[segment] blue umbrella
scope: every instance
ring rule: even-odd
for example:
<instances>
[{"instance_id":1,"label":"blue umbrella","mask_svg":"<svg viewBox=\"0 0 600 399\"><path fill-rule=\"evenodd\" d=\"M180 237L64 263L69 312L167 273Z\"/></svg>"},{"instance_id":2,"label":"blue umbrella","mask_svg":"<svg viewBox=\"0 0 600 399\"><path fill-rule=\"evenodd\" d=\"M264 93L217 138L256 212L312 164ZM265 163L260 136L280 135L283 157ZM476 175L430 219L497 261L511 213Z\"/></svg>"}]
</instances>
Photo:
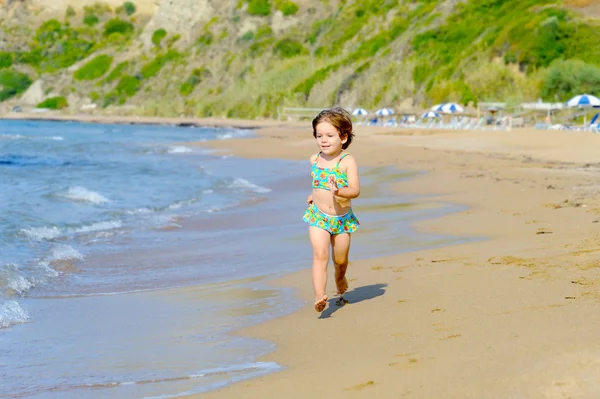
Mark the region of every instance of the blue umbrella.
<instances>
[{"instance_id":1,"label":"blue umbrella","mask_svg":"<svg viewBox=\"0 0 600 399\"><path fill-rule=\"evenodd\" d=\"M464 108L461 106L455 103L446 103L448 104L444 104L441 108L441 112L446 113L456 113L456 112L460 113L464 112Z\"/></svg>"},{"instance_id":2,"label":"blue umbrella","mask_svg":"<svg viewBox=\"0 0 600 399\"><path fill-rule=\"evenodd\" d=\"M387 108L383 108L376 111L376 113L377 116L389 116L394 114L394 111L391 109Z\"/></svg>"},{"instance_id":3,"label":"blue umbrella","mask_svg":"<svg viewBox=\"0 0 600 399\"><path fill-rule=\"evenodd\" d=\"M428 111L421 115L421 118L438 118L442 116L436 112L432 111Z\"/></svg>"},{"instance_id":4,"label":"blue umbrella","mask_svg":"<svg viewBox=\"0 0 600 399\"><path fill-rule=\"evenodd\" d=\"M357 108L353 110L352 115L357 116L365 116L369 114L369 113L366 109L362 108Z\"/></svg>"},{"instance_id":5,"label":"blue umbrella","mask_svg":"<svg viewBox=\"0 0 600 399\"><path fill-rule=\"evenodd\" d=\"M435 112L442 112L442 108L445 104L441 103L443 104L438 104L431 107L431 110Z\"/></svg>"},{"instance_id":6,"label":"blue umbrella","mask_svg":"<svg viewBox=\"0 0 600 399\"><path fill-rule=\"evenodd\" d=\"M569 107L585 107L600 106L600 99L592 95L582 94L583 95L578 95L570 99L566 104Z\"/></svg>"},{"instance_id":7,"label":"blue umbrella","mask_svg":"<svg viewBox=\"0 0 600 399\"><path fill-rule=\"evenodd\" d=\"M595 107L600 106L600 99L592 95L582 94L583 95L578 95L570 99L566 104L569 107ZM584 115L584 127L587 123L587 112Z\"/></svg>"}]
</instances>

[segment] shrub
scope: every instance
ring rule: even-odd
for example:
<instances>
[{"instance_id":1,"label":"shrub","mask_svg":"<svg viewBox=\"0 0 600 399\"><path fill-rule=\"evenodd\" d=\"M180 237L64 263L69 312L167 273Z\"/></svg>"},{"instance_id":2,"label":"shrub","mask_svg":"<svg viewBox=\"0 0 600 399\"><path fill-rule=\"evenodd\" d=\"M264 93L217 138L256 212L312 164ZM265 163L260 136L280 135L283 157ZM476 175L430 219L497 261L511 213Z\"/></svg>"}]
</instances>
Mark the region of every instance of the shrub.
<instances>
[{"instance_id":1,"label":"shrub","mask_svg":"<svg viewBox=\"0 0 600 399\"><path fill-rule=\"evenodd\" d=\"M155 30L152 36L152 42L156 47L160 47L160 44L162 40L166 37L167 33L166 29L161 28L156 30Z\"/></svg>"},{"instance_id":2,"label":"shrub","mask_svg":"<svg viewBox=\"0 0 600 399\"><path fill-rule=\"evenodd\" d=\"M10 70L0 70L0 102L10 98L26 90L30 86L32 82L30 78L25 74L16 71Z\"/></svg>"},{"instance_id":3,"label":"shrub","mask_svg":"<svg viewBox=\"0 0 600 399\"><path fill-rule=\"evenodd\" d=\"M111 13L111 11L110 7L106 4L99 2L97 2L92 5L86 6L84 6L84 14L91 14L102 15Z\"/></svg>"},{"instance_id":4,"label":"shrub","mask_svg":"<svg viewBox=\"0 0 600 399\"><path fill-rule=\"evenodd\" d=\"M298 11L298 5L295 3L291 1L287 0L281 0L276 2L276 8L283 13L284 16L288 16L293 15Z\"/></svg>"},{"instance_id":5,"label":"shrub","mask_svg":"<svg viewBox=\"0 0 600 399\"><path fill-rule=\"evenodd\" d=\"M107 37L114 33L119 33L125 35L131 34L135 30L132 24L126 21L122 20L118 18L114 18L106 22L104 26L104 30L103 35Z\"/></svg>"},{"instance_id":6,"label":"shrub","mask_svg":"<svg viewBox=\"0 0 600 399\"><path fill-rule=\"evenodd\" d=\"M204 68L196 68L191 74L185 82L181 85L180 89L180 93L183 97L188 96L201 81L204 76L209 76L210 72Z\"/></svg>"},{"instance_id":7,"label":"shrub","mask_svg":"<svg viewBox=\"0 0 600 399\"><path fill-rule=\"evenodd\" d=\"M89 26L93 26L99 23L100 19L94 14L88 14L84 16L83 21L84 24Z\"/></svg>"},{"instance_id":8,"label":"shrub","mask_svg":"<svg viewBox=\"0 0 600 399\"><path fill-rule=\"evenodd\" d=\"M579 60L557 60L551 64L541 88L541 93L542 98L562 100L566 100L570 97L578 94L587 93L600 93L600 68L596 66L588 64Z\"/></svg>"},{"instance_id":9,"label":"shrub","mask_svg":"<svg viewBox=\"0 0 600 399\"><path fill-rule=\"evenodd\" d=\"M124 62L119 63L109 74L104 80L106 83L110 83L116 80L121 78L122 75L124 70L128 67L129 63L128 61L124 61Z\"/></svg>"},{"instance_id":10,"label":"shrub","mask_svg":"<svg viewBox=\"0 0 600 399\"><path fill-rule=\"evenodd\" d=\"M129 16L133 15L136 11L136 7L134 3L127 1L121 6L117 7L115 11L119 14L124 13Z\"/></svg>"},{"instance_id":11,"label":"shrub","mask_svg":"<svg viewBox=\"0 0 600 399\"><path fill-rule=\"evenodd\" d=\"M307 51L302 44L290 38L286 38L281 40L276 43L274 50L275 52L284 58L291 58L304 53L307 53Z\"/></svg>"},{"instance_id":12,"label":"shrub","mask_svg":"<svg viewBox=\"0 0 600 399\"><path fill-rule=\"evenodd\" d=\"M154 60L143 66L141 71L141 75L146 79L156 76L162 68L163 66L172 61L181 57L181 54L173 50L169 50L166 54L157 56Z\"/></svg>"},{"instance_id":13,"label":"shrub","mask_svg":"<svg viewBox=\"0 0 600 399\"><path fill-rule=\"evenodd\" d=\"M141 84L140 80L134 76L126 75L121 78L115 89L115 90L118 95L130 97L134 95L139 89Z\"/></svg>"},{"instance_id":14,"label":"shrub","mask_svg":"<svg viewBox=\"0 0 600 399\"><path fill-rule=\"evenodd\" d=\"M93 80L98 78L104 75L109 70L113 60L113 57L109 55L99 55L88 62L79 69L74 73L74 78L78 80Z\"/></svg>"},{"instance_id":15,"label":"shrub","mask_svg":"<svg viewBox=\"0 0 600 399\"><path fill-rule=\"evenodd\" d=\"M44 72L49 72L71 66L76 62L88 56L94 43L86 40L80 35L78 31L66 25L64 26L55 19L51 19L40 26L37 31L30 45L30 53L27 58L29 63L36 66Z\"/></svg>"},{"instance_id":16,"label":"shrub","mask_svg":"<svg viewBox=\"0 0 600 399\"><path fill-rule=\"evenodd\" d=\"M13 59L12 58L12 54L7 52L1 51L0 52L0 69L8 68L8 67L12 66Z\"/></svg>"},{"instance_id":17,"label":"shrub","mask_svg":"<svg viewBox=\"0 0 600 399\"><path fill-rule=\"evenodd\" d=\"M270 9L271 5L269 0L248 0L248 6L247 10L248 14L252 15L267 16L270 14Z\"/></svg>"},{"instance_id":18,"label":"shrub","mask_svg":"<svg viewBox=\"0 0 600 399\"><path fill-rule=\"evenodd\" d=\"M181 39L181 34L176 34L167 40L167 47L169 47L169 48L176 42Z\"/></svg>"},{"instance_id":19,"label":"shrub","mask_svg":"<svg viewBox=\"0 0 600 399\"><path fill-rule=\"evenodd\" d=\"M65 13L65 18L67 18L67 19L76 15L76 13L73 7L69 5L66 10Z\"/></svg>"},{"instance_id":20,"label":"shrub","mask_svg":"<svg viewBox=\"0 0 600 399\"><path fill-rule=\"evenodd\" d=\"M40 108L55 109L55 110L59 109L63 109L67 107L68 107L68 103L65 97L59 96L57 97L52 97L45 100L37 105L36 108Z\"/></svg>"}]
</instances>

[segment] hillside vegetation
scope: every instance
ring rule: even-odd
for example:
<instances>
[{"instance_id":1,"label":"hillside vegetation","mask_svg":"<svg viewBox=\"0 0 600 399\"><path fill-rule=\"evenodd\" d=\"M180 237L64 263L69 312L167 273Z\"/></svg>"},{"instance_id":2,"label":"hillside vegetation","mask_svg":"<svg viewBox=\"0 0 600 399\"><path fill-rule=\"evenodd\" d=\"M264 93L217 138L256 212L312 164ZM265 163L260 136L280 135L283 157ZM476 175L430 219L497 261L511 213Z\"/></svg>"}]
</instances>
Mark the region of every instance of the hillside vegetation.
<instances>
[{"instance_id":1,"label":"hillside vegetation","mask_svg":"<svg viewBox=\"0 0 600 399\"><path fill-rule=\"evenodd\" d=\"M600 1L582 0L473 0L469 1L393 0L206 0L202 2L183 0L175 10L164 0L153 9L145 2L142 10L131 0L119 5L66 0L48 11L39 2L23 1L0 5L0 100L8 104L32 103L78 112L84 104L97 103L97 112L170 116L221 116L243 118L274 117L282 107L325 107L338 104L348 107L360 106L372 109L383 106L405 109L454 100L463 104L494 101L565 101L572 95L588 92L600 95L600 30L594 12Z\"/></svg>"}]
</instances>

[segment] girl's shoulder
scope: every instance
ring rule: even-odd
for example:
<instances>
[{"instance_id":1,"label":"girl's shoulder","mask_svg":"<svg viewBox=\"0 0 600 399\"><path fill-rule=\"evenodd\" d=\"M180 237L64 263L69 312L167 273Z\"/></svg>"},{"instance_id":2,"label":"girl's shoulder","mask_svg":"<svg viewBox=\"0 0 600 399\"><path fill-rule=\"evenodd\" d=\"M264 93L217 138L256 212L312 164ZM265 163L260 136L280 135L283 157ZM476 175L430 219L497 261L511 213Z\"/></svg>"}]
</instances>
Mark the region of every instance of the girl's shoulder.
<instances>
[{"instance_id":1,"label":"girl's shoulder","mask_svg":"<svg viewBox=\"0 0 600 399\"><path fill-rule=\"evenodd\" d=\"M310 160L309 158L311 164L314 164L316 162L319 155L319 153L317 153L312 155L311 154Z\"/></svg>"},{"instance_id":2,"label":"girl's shoulder","mask_svg":"<svg viewBox=\"0 0 600 399\"><path fill-rule=\"evenodd\" d=\"M356 163L356 160L351 154L343 152L340 158L339 164L342 165L346 165L352 163Z\"/></svg>"}]
</instances>

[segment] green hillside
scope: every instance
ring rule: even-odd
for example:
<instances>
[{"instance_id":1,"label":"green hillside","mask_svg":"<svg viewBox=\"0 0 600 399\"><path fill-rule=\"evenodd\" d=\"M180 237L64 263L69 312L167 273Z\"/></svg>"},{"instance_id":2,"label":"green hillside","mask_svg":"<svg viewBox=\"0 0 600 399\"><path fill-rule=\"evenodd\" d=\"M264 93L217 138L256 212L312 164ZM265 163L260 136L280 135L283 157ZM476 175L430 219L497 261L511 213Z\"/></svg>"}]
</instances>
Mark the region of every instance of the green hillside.
<instances>
[{"instance_id":1,"label":"green hillside","mask_svg":"<svg viewBox=\"0 0 600 399\"><path fill-rule=\"evenodd\" d=\"M491 101L517 102L538 100L563 101L573 95L588 92L600 95L600 28L588 12L598 1L510 0L435 1L423 0L303 0L239 0L228 5L220 3L193 26L157 26L151 31L151 45L144 45L141 37L148 29L151 16L138 15L134 1L112 8L102 3L80 8L68 6L62 14L43 20L36 19L34 13L0 21L4 43L0 50L0 101L18 104L21 96L34 81L41 80L44 103L75 112L90 100L105 112L167 116L221 116L243 118L274 117L282 107L323 107L339 104L348 107L425 107L435 103L454 101L464 104Z\"/></svg>"}]
</instances>

